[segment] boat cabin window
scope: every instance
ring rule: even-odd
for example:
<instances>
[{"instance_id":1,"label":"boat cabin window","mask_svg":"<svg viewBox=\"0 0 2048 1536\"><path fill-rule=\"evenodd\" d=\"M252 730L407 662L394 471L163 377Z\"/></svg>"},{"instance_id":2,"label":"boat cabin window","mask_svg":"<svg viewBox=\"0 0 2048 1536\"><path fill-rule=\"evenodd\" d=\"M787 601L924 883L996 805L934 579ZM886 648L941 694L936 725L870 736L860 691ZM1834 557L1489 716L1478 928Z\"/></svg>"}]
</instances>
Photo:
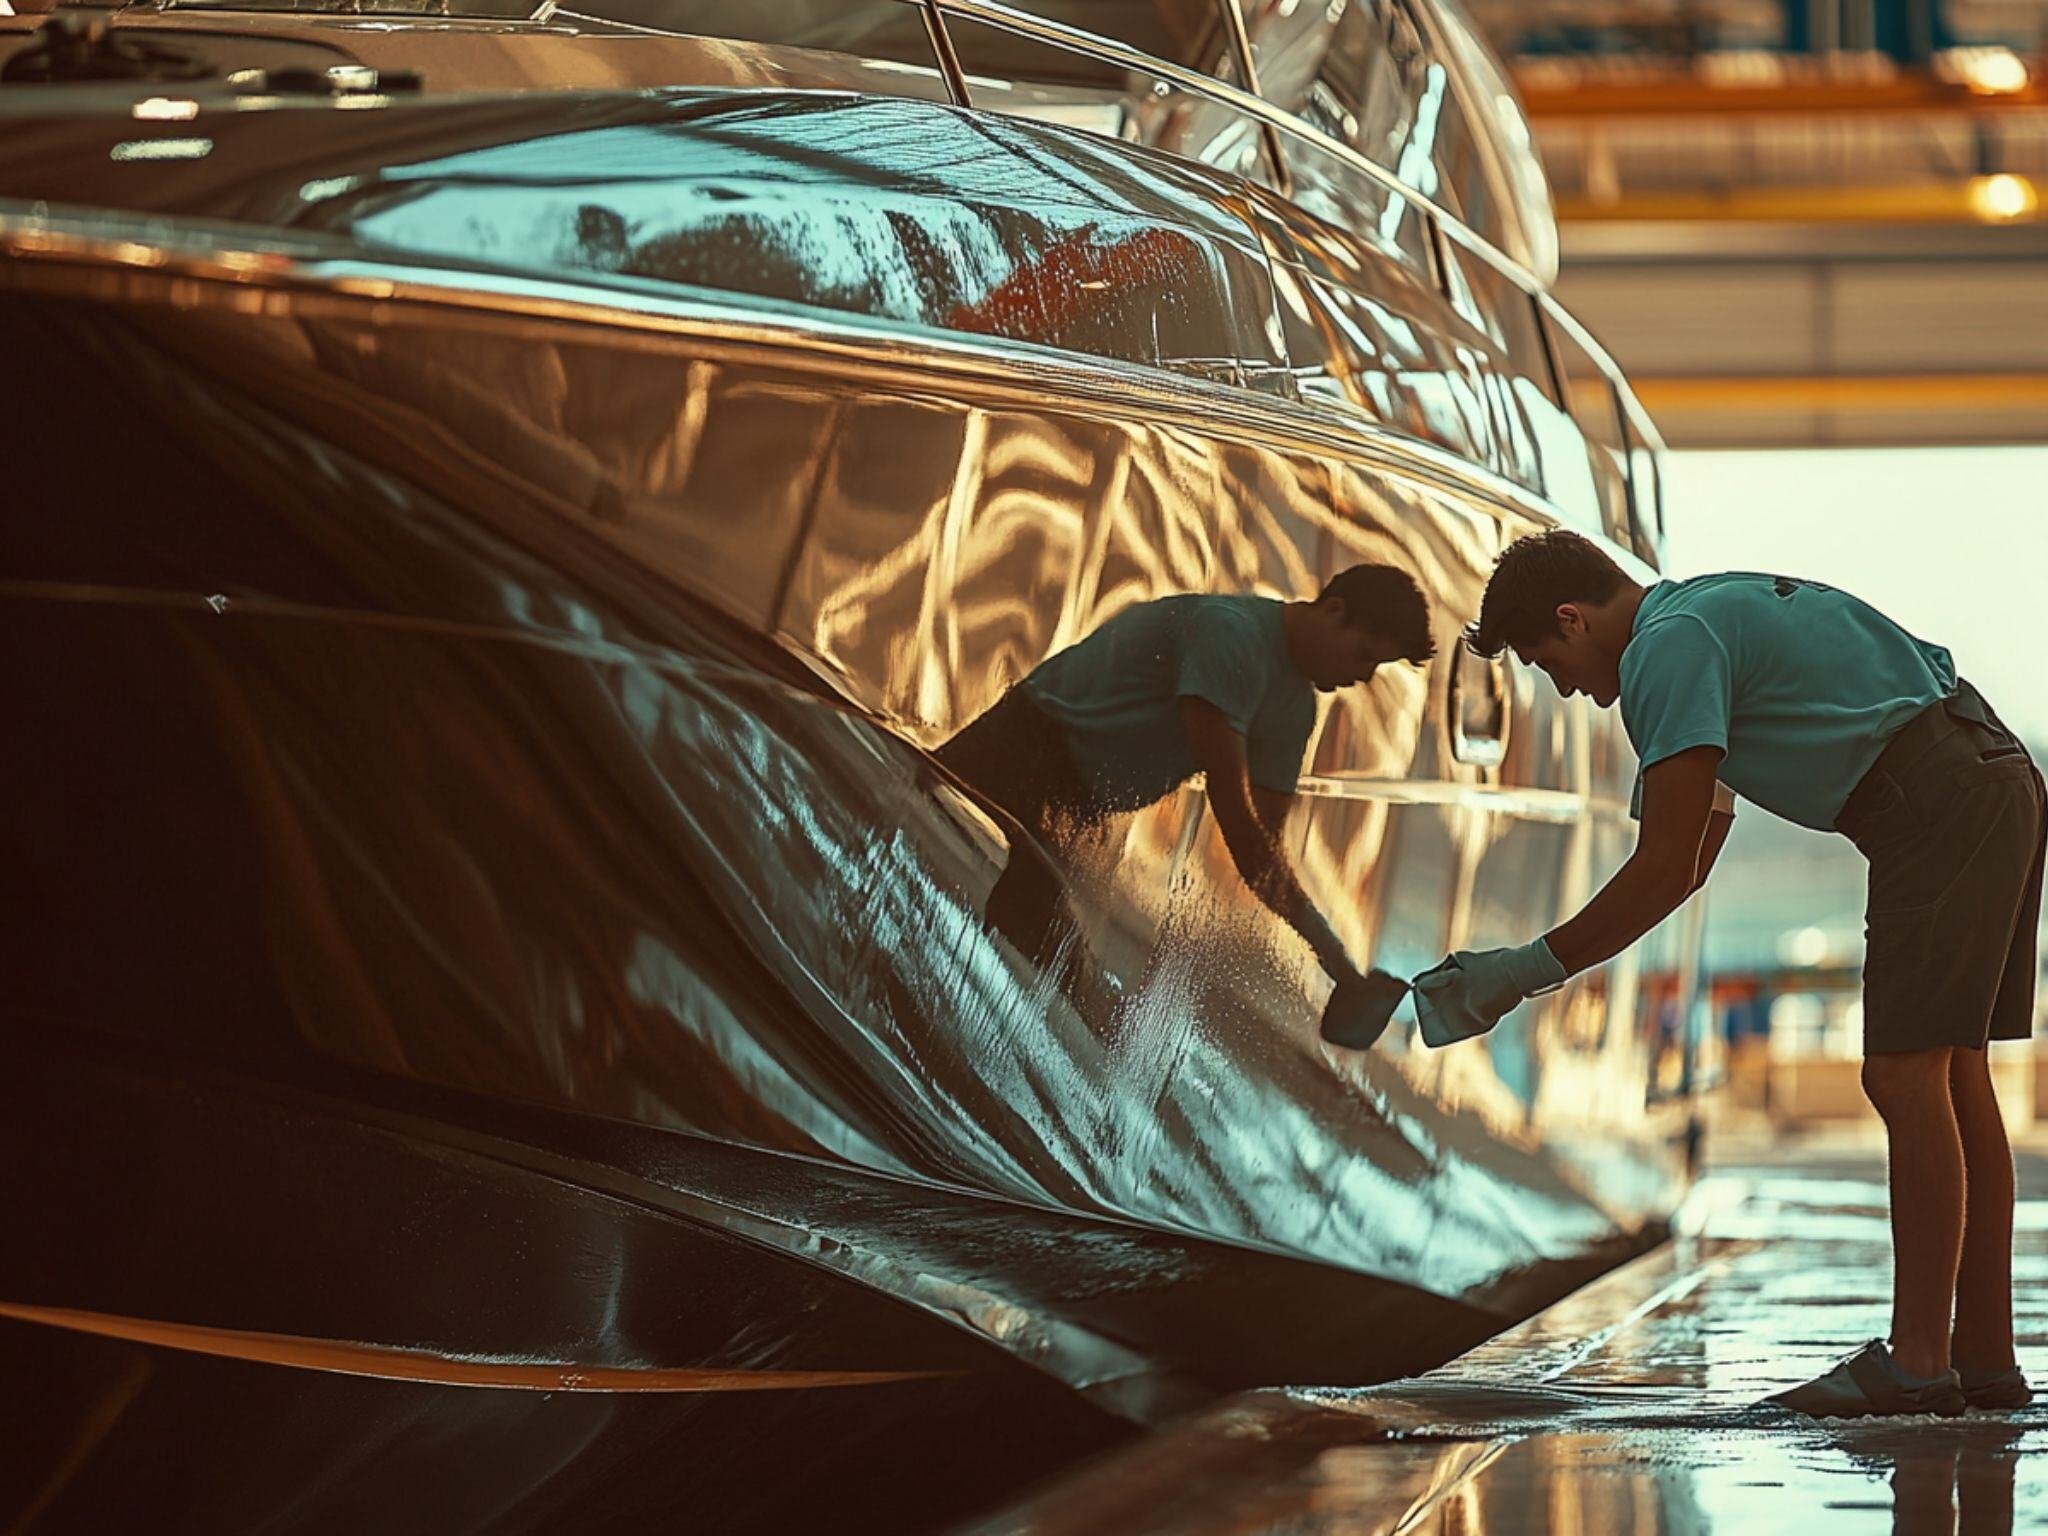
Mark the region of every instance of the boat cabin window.
<instances>
[{"instance_id":1,"label":"boat cabin window","mask_svg":"<svg viewBox=\"0 0 2048 1536\"><path fill-rule=\"evenodd\" d=\"M1489 165L1460 94L1448 85L1438 113L1431 160L1437 177L1437 199L1471 229L1497 246L1505 243L1501 211Z\"/></svg>"},{"instance_id":2,"label":"boat cabin window","mask_svg":"<svg viewBox=\"0 0 2048 1536\"><path fill-rule=\"evenodd\" d=\"M1407 8L1397 0L1332 0L1326 9L1312 8L1322 21L1322 36L1294 39L1298 51L1317 50L1314 73L1298 80L1305 59L1289 65L1273 60L1273 81L1266 80L1268 63L1257 45L1270 42L1275 27L1286 23L1261 19L1255 38L1254 58L1264 92L1322 132L1359 150L1365 157L1431 197L1436 192L1428 164L1446 79L1443 67L1428 60L1424 38Z\"/></svg>"},{"instance_id":3,"label":"boat cabin window","mask_svg":"<svg viewBox=\"0 0 2048 1536\"><path fill-rule=\"evenodd\" d=\"M706 36L926 62L932 57L922 9L898 0L752 0L737 6L730 0L582 0L577 10L631 24ZM1214 78L1242 83L1217 0L1010 0L1011 8L1043 20L1100 37ZM1007 81L1068 88L1093 94L1124 92L1134 77L1120 65L1083 51L1060 48L1003 27L948 14L945 28L964 70L987 84Z\"/></svg>"},{"instance_id":4,"label":"boat cabin window","mask_svg":"<svg viewBox=\"0 0 2048 1536\"><path fill-rule=\"evenodd\" d=\"M865 59L911 65L937 74L937 61L920 10L893 0L750 0L739 6L728 0L583 0L574 8L589 15L648 28L710 38L840 53Z\"/></svg>"},{"instance_id":5,"label":"boat cabin window","mask_svg":"<svg viewBox=\"0 0 2048 1536\"><path fill-rule=\"evenodd\" d=\"M1220 78L1236 78L1235 57L1218 0L1004 0L1011 9L1118 42L1170 63ZM987 35L988 28L971 43L957 37L955 45L967 70L1029 78L1047 62L1042 56L1006 47L1001 38ZM1114 78L1114 67L1077 58L1069 70L1094 71L1097 81ZM960 17L947 17L949 34L960 24ZM1002 36L1024 41L1011 32Z\"/></svg>"},{"instance_id":6,"label":"boat cabin window","mask_svg":"<svg viewBox=\"0 0 2048 1536\"><path fill-rule=\"evenodd\" d=\"M1605 370L1567 327L1545 318L1569 412L1584 435L1598 498L1602 528L1614 542L1634 551L1637 544L1630 506L1628 445L1616 391Z\"/></svg>"},{"instance_id":7,"label":"boat cabin window","mask_svg":"<svg viewBox=\"0 0 2048 1536\"><path fill-rule=\"evenodd\" d=\"M1551 477L1545 471L1562 456L1584 456L1579 431L1562 410L1534 296L1454 230L1446 226L1438 251L1446 296L1459 321L1484 341L1483 384L1492 421L1497 454L1496 467L1517 483L1539 490L1547 489Z\"/></svg>"},{"instance_id":8,"label":"boat cabin window","mask_svg":"<svg viewBox=\"0 0 2048 1536\"><path fill-rule=\"evenodd\" d=\"M1335 266L1347 270L1384 258L1394 259L1426 283L1435 283L1430 234L1424 211L1413 200L1343 156L1304 136L1281 136L1290 182L1286 203L1264 210L1283 224L1292 242L1323 251Z\"/></svg>"},{"instance_id":9,"label":"boat cabin window","mask_svg":"<svg viewBox=\"0 0 2048 1536\"><path fill-rule=\"evenodd\" d=\"M366 246L459 256L490 249L537 270L562 269L727 293L938 331L1023 342L1254 388L1281 389L1286 360L1272 326L1271 277L1257 236L1187 168L1074 136L1076 141L875 96L809 95L764 114L748 95L710 93L638 121L603 124L386 167L375 181L330 191L298 215L298 225L347 231Z\"/></svg>"},{"instance_id":10,"label":"boat cabin window","mask_svg":"<svg viewBox=\"0 0 2048 1536\"><path fill-rule=\"evenodd\" d=\"M985 23L949 15L946 27L966 74L969 98L975 108L1079 129L1158 149L1270 187L1277 184L1257 121L1232 106L1153 75ZM1207 59L1203 72L1225 83L1241 85L1228 49Z\"/></svg>"},{"instance_id":11,"label":"boat cabin window","mask_svg":"<svg viewBox=\"0 0 2048 1536\"><path fill-rule=\"evenodd\" d=\"M354 15L383 15L434 18L523 21L537 18L548 6L545 0L157 0L162 9L172 10Z\"/></svg>"},{"instance_id":12,"label":"boat cabin window","mask_svg":"<svg viewBox=\"0 0 2048 1536\"><path fill-rule=\"evenodd\" d=\"M1624 417L1629 445L1633 516L1637 552L1655 564L1655 551L1664 531L1661 476L1655 451L1645 443L1632 417Z\"/></svg>"},{"instance_id":13,"label":"boat cabin window","mask_svg":"<svg viewBox=\"0 0 2048 1536\"><path fill-rule=\"evenodd\" d=\"M1246 19L1262 96L1346 145L1458 216L1491 241L1501 242L1501 223L1483 151L1445 61L1432 56L1427 35L1404 0L1330 0L1326 5L1264 8Z\"/></svg>"},{"instance_id":14,"label":"boat cabin window","mask_svg":"<svg viewBox=\"0 0 2048 1536\"><path fill-rule=\"evenodd\" d=\"M1543 337L1536 301L1528 291L1477 252L1465 248L1453 237L1446 235L1440 252L1448 295L1453 308L1498 347L1517 375L1529 380L1552 401L1559 399Z\"/></svg>"},{"instance_id":15,"label":"boat cabin window","mask_svg":"<svg viewBox=\"0 0 2048 1536\"><path fill-rule=\"evenodd\" d=\"M1432 0L1432 17L1462 68L1476 125L1499 150L1499 235L1483 220L1473 220L1474 227L1529 268L1546 284L1557 277L1558 236L1549 187L1527 115L1503 69L1479 38L1478 30L1459 0Z\"/></svg>"},{"instance_id":16,"label":"boat cabin window","mask_svg":"<svg viewBox=\"0 0 2048 1536\"><path fill-rule=\"evenodd\" d=\"M1441 295L1425 274L1373 256L1339 239L1314 240L1299 233L1274 264L1275 297L1299 396L1329 402L1400 432L1444 446L1460 456L1484 463L1493 461L1493 429L1454 342L1440 328L1447 317Z\"/></svg>"}]
</instances>

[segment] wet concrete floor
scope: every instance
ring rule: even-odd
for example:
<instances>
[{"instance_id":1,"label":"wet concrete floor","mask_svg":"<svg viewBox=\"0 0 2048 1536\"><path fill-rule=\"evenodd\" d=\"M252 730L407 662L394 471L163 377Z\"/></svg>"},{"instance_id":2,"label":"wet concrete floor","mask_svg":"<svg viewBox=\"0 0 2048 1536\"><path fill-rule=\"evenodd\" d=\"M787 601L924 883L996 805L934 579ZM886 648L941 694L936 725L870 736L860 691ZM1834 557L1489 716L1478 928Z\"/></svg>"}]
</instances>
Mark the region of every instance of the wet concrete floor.
<instances>
[{"instance_id":1,"label":"wet concrete floor","mask_svg":"<svg viewBox=\"0 0 2048 1536\"><path fill-rule=\"evenodd\" d=\"M1764 1395L1813 1375L1889 1326L1889 1251L1882 1148L1866 1143L1757 1149L1723 1162L1702 1180L1682 1216L1683 1236L1425 1377L1369 1389L1295 1388L1239 1395L1131 1449L1072 1475L974 1530L978 1533L1336 1533L1511 1533L1636 1532L1985 1533L2048 1530L2048 1454L2048 1404L2009 1414L1821 1424L1760 1404ZM2048 1142L2021 1152L2015 1261L2019 1355L2037 1389L2048 1382Z\"/></svg>"}]
</instances>

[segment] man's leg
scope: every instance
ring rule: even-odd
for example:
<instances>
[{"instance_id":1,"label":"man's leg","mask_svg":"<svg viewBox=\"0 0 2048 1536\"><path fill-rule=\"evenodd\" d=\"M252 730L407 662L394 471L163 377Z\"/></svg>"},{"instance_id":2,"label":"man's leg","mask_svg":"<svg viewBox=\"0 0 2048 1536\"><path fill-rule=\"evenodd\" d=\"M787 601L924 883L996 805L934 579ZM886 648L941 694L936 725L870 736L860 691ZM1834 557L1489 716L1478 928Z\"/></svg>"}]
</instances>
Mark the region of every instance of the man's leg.
<instances>
[{"instance_id":1,"label":"man's leg","mask_svg":"<svg viewBox=\"0 0 2048 1536\"><path fill-rule=\"evenodd\" d=\"M1949 1336L1964 1227L1964 1158L1949 1081L1950 1047L1916 1051L1880 1053L1867 1057L1861 1074L1865 1092L1886 1123L1894 1258L1894 1301L1891 1342L1893 1356L1906 1371L1928 1378L1948 1370Z\"/></svg>"},{"instance_id":2,"label":"man's leg","mask_svg":"<svg viewBox=\"0 0 2048 1536\"><path fill-rule=\"evenodd\" d=\"M2012 1234L2015 1191L2012 1155L1990 1075L1988 1050L1953 1050L1949 1070L1950 1092L1964 1157L1966 1194L1965 1225L1956 1290L1954 1341L1955 1364L1980 1372L2003 1370L2015 1363L2012 1318Z\"/></svg>"}]
</instances>

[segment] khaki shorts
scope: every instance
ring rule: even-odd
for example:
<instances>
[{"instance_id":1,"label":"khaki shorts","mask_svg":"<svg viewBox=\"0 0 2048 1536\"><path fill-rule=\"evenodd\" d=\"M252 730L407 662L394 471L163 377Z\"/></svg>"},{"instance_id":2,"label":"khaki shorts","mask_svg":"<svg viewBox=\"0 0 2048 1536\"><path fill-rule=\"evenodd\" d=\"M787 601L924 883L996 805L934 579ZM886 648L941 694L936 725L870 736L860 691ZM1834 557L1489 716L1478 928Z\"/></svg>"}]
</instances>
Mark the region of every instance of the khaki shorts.
<instances>
[{"instance_id":1,"label":"khaki shorts","mask_svg":"<svg viewBox=\"0 0 2048 1536\"><path fill-rule=\"evenodd\" d=\"M1871 1054L1951 1047L1981 1049L1988 1039L2025 1039L2033 1032L2036 948L2048 823L2042 777L2022 746L1968 683L1951 698L1930 706L1899 732L1850 796L1836 824L1869 860L1864 989L1865 1052Z\"/></svg>"}]
</instances>

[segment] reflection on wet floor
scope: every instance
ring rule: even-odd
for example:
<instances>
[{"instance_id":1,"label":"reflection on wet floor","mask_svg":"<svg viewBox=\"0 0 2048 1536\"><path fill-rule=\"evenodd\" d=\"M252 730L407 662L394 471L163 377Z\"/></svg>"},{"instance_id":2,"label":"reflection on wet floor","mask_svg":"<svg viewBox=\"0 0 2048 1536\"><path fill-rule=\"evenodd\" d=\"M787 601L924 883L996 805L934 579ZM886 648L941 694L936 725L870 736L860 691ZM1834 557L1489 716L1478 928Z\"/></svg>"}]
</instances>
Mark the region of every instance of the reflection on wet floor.
<instances>
[{"instance_id":1,"label":"reflection on wet floor","mask_svg":"<svg viewBox=\"0 0 2048 1536\"><path fill-rule=\"evenodd\" d=\"M1683 1236L1434 1373L1370 1390L1300 1388L1243 1395L1073 1477L976 1530L994 1532L1301 1533L1672 1533L1786 1531L2000 1533L2048 1528L2048 1459L2025 1454L2048 1448L2048 1411L1818 1424L1760 1404L1763 1395L1811 1376L1889 1323L1889 1247L1880 1149L1761 1155L1722 1165L1695 1190ZM2015 1262L2019 1355L2038 1384L2048 1361L2048 1156L2022 1151Z\"/></svg>"}]
</instances>

